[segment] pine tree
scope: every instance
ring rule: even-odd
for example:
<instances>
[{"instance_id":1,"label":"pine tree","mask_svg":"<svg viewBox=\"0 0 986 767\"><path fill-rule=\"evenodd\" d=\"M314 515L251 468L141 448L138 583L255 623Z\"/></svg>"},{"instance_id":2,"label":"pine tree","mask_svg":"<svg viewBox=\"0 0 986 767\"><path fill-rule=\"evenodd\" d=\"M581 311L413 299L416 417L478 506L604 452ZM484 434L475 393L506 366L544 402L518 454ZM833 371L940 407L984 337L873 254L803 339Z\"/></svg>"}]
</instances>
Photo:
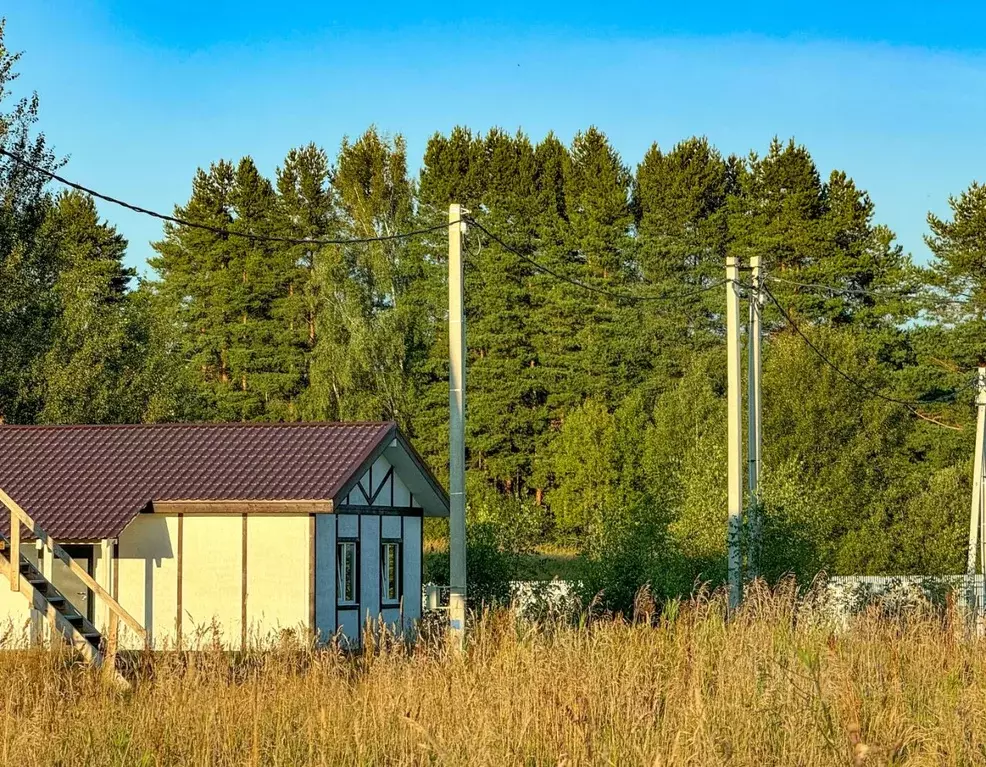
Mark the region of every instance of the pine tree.
<instances>
[{"instance_id":1,"label":"pine tree","mask_svg":"<svg viewBox=\"0 0 986 767\"><path fill-rule=\"evenodd\" d=\"M469 263L473 268L466 279L471 399L469 428L470 464L481 469L505 491L520 495L531 469L535 434L538 428L539 394L531 332L530 265L512 251L531 253L534 239L536 166L533 146L524 134L513 136L494 128L481 140L483 189L476 219L511 246L510 250L493 241L483 241L484 234L475 231L472 242L483 242L469 249Z\"/></svg>"},{"instance_id":2,"label":"pine tree","mask_svg":"<svg viewBox=\"0 0 986 767\"><path fill-rule=\"evenodd\" d=\"M241 420L280 420L295 417L295 405L304 378L305 362L303 352L280 306L289 296L296 279L290 249L282 243L233 237L233 256L227 268L231 275L229 312L234 319L229 357L231 386L226 392L225 406ZM272 184L261 175L251 158L243 158L237 166L231 200L234 219L230 231L269 236L276 231L276 201Z\"/></svg>"},{"instance_id":3,"label":"pine tree","mask_svg":"<svg viewBox=\"0 0 986 767\"><path fill-rule=\"evenodd\" d=\"M565 176L566 209L569 221L567 274L596 287L618 293L638 293L639 281L633 261L631 232L633 220L630 204L631 174L603 134L594 127L573 139ZM562 299L570 332L580 347L568 366L568 388L578 404L590 397L613 406L642 380L647 368L646 346L638 333L644 309L641 305L565 285L572 299Z\"/></svg>"},{"instance_id":4,"label":"pine tree","mask_svg":"<svg viewBox=\"0 0 986 767\"><path fill-rule=\"evenodd\" d=\"M952 299L955 303L935 303L930 307L931 313L940 323L953 328L946 341L945 349L939 348L938 352L948 356L958 366L969 369L986 362L986 185L974 182L961 194L949 198L951 217L946 219L933 214L928 214L928 224L932 233L925 239L934 256L926 274L928 279L944 296Z\"/></svg>"},{"instance_id":5,"label":"pine tree","mask_svg":"<svg viewBox=\"0 0 986 767\"><path fill-rule=\"evenodd\" d=\"M868 194L858 188L853 180L843 171L832 171L826 186L826 211L822 221L823 235L827 249L826 255L820 262L802 270L801 280L836 286L844 291L842 295L823 297L827 304L815 308L815 313L825 315L833 322L877 329L898 324L914 314L914 302L901 296L917 289L917 275L890 228L874 224L874 205Z\"/></svg>"},{"instance_id":6,"label":"pine tree","mask_svg":"<svg viewBox=\"0 0 986 767\"><path fill-rule=\"evenodd\" d=\"M176 350L194 372L198 390L206 403L212 418L237 420L239 415L225 404L234 384L230 361L230 350L233 344L233 324L237 316L242 317L242 307L235 307L232 301L236 280L242 281L242 273L235 262L235 245L227 235L192 227L168 223L164 228L164 238L153 245L158 255L148 261L159 277L154 287L161 310L178 330L178 342ZM232 198L235 184L235 171L231 162L219 160L206 171L199 169L193 179L192 194L187 204L174 209L177 218L228 230L234 219Z\"/></svg>"},{"instance_id":7,"label":"pine tree","mask_svg":"<svg viewBox=\"0 0 986 767\"><path fill-rule=\"evenodd\" d=\"M435 136L430 142L421 181L420 197L424 223L441 220L450 202L461 202L478 222L506 243L506 248L475 227L467 235L465 298L469 376L469 416L467 426L468 467L481 473L502 490L523 496L537 446L536 436L544 427L540 374L533 339L535 331L531 310L531 266L513 250L533 256L538 212L535 150L526 136L494 129L484 136L474 136L465 129L455 129L449 137ZM446 330L447 284L444 261L445 239L436 237L429 245L436 257L424 257L422 267L434 331L430 345L431 353L423 363L426 401L435 402L435 410L419 409L421 430L437 453L442 450L447 423L447 393L447 334Z\"/></svg>"},{"instance_id":8,"label":"pine tree","mask_svg":"<svg viewBox=\"0 0 986 767\"><path fill-rule=\"evenodd\" d=\"M784 145L775 137L771 143L767 155L760 157L751 151L746 168L738 174L738 190L729 198L731 251L743 259L758 253L763 260L762 265L778 276L792 277L802 269L820 261L824 252L821 221L826 209L826 193L815 164L806 148L791 141Z\"/></svg>"},{"instance_id":9,"label":"pine tree","mask_svg":"<svg viewBox=\"0 0 986 767\"><path fill-rule=\"evenodd\" d=\"M735 161L727 161L703 138L692 138L677 144L668 154L653 145L637 168L633 204L636 226L636 263L650 293L676 297L672 300L648 304L645 311L649 353L655 369L652 385L661 390L682 373L694 353L718 344L722 329L722 290L700 291L721 278L728 238L726 201L732 190Z\"/></svg>"},{"instance_id":10,"label":"pine tree","mask_svg":"<svg viewBox=\"0 0 986 767\"><path fill-rule=\"evenodd\" d=\"M323 302L321 273L323 264L337 258L338 246L312 244L284 245L286 293L275 302L274 315L280 319L286 342L302 360L301 392L299 396L299 415L304 418L327 420L337 417L330 388L315 370L318 364L315 353L318 342L318 328ZM289 151L282 166L277 171L277 203L276 210L277 230L281 236L303 240L337 239L341 233L340 215L329 160L325 151L312 143Z\"/></svg>"},{"instance_id":11,"label":"pine tree","mask_svg":"<svg viewBox=\"0 0 986 767\"><path fill-rule=\"evenodd\" d=\"M312 382L324 414L339 418L388 418L407 426L410 418L412 386L411 369L416 347L417 320L413 303L404 301L411 282L419 272L415 256L403 239L323 248L314 276L320 298L317 342L313 351ZM341 235L347 239L381 237L407 231L413 223L413 189L406 172L406 149L401 136L392 140L371 128L354 142L344 139L338 158L338 166L332 177L332 192L338 203Z\"/></svg>"},{"instance_id":12,"label":"pine tree","mask_svg":"<svg viewBox=\"0 0 986 767\"><path fill-rule=\"evenodd\" d=\"M58 268L56 251L44 238L44 224L52 204L44 176L4 156L0 163L0 314L0 422L28 423L34 420L42 404L40 397L31 385L35 367L50 343L52 322L57 306L54 288ZM39 118L39 99L37 93L12 101L10 85L17 76L15 68L21 56L5 46L5 22L0 18L0 147L45 169L54 170L58 164L43 135L33 132Z\"/></svg>"},{"instance_id":13,"label":"pine tree","mask_svg":"<svg viewBox=\"0 0 986 767\"><path fill-rule=\"evenodd\" d=\"M729 251L743 259L758 253L769 276L777 280L768 286L788 309L806 318L841 324L860 322L872 326L901 321L914 307L894 296L865 295L859 292L896 286L903 293L914 287L912 267L888 229L873 225L873 203L844 172L834 171L824 184L807 149L790 141L785 145L775 138L764 158L751 153L747 166L738 175L738 189L729 199ZM794 283L833 286L832 292Z\"/></svg>"},{"instance_id":14,"label":"pine tree","mask_svg":"<svg viewBox=\"0 0 986 767\"><path fill-rule=\"evenodd\" d=\"M122 265L127 243L110 225L100 222L92 198L74 191L60 196L46 223L48 234L59 256L59 273L54 288L58 304L51 345L42 359L38 372L44 404L39 420L48 423L114 423L140 420L143 411L142 392L139 385L146 349L140 342L138 318L127 289L136 272Z\"/></svg>"},{"instance_id":15,"label":"pine tree","mask_svg":"<svg viewBox=\"0 0 986 767\"><path fill-rule=\"evenodd\" d=\"M419 255L422 276L411 285L408 298L419 307L423 322L422 344L428 351L414 364L419 394L412 427L424 454L441 472L447 464L448 448L448 332L447 232L440 230L429 236L419 238L411 245ZM448 205L458 203L475 213L479 212L482 190L482 142L467 129L456 126L447 137L436 133L428 142L419 179L417 221L420 228L447 223ZM477 276L474 270L467 268L465 285L468 337L469 296Z\"/></svg>"},{"instance_id":16,"label":"pine tree","mask_svg":"<svg viewBox=\"0 0 986 767\"><path fill-rule=\"evenodd\" d=\"M705 138L690 138L678 144L668 153L663 153L656 144L652 145L637 168L633 202L639 246L637 260L643 277L649 282L687 289L695 284L696 272L705 277L719 277L726 235L725 203L732 189L731 166Z\"/></svg>"},{"instance_id":17,"label":"pine tree","mask_svg":"<svg viewBox=\"0 0 986 767\"><path fill-rule=\"evenodd\" d=\"M237 232L261 237L275 235L284 224L271 183L261 175L250 158L243 158L236 166L224 160L196 173L189 204L176 209L178 217L226 230L221 233L171 223L165 227L165 238L154 246L159 255L150 261L160 278L155 287L164 310L180 330L180 351L197 375L200 390L210 403L214 417L223 420L277 420L297 418L296 404L306 380L305 329L300 326L292 296L299 281L295 249L283 243L237 236Z\"/></svg>"},{"instance_id":18,"label":"pine tree","mask_svg":"<svg viewBox=\"0 0 986 767\"><path fill-rule=\"evenodd\" d=\"M533 271L530 278L531 308L530 336L535 355L535 371L540 409L540 422L535 429L535 455L546 456L548 446L561 427L567 413L580 404L580 396L572 391L568 384L577 365L576 359L581 348L570 324L572 317L578 315L580 303L585 297L577 288L541 271ZM557 273L568 274L573 267L569 246L569 227L565 182L570 159L568 150L554 134L550 134L535 147L535 257L539 264ZM536 475L539 500L547 482L544 461L538 461Z\"/></svg>"}]
</instances>

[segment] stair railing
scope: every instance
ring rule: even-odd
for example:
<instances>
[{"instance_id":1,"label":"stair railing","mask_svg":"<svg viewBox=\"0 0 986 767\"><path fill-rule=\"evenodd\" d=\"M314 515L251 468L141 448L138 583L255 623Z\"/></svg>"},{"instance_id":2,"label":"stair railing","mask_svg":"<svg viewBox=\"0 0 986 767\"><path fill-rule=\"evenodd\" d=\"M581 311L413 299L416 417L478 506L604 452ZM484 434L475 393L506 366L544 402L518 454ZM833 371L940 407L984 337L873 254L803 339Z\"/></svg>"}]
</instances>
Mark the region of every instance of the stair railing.
<instances>
[{"instance_id":1,"label":"stair railing","mask_svg":"<svg viewBox=\"0 0 986 767\"><path fill-rule=\"evenodd\" d=\"M117 639L118 621L122 620L139 638L146 647L147 641L147 633L145 628L119 604L115 598L101 586L14 501L0 488L0 502L10 511L10 559L12 566L9 572L11 591L20 591L20 549L22 524L56 557L66 564L74 574L106 604L110 611L107 641L111 654L115 654Z\"/></svg>"}]
</instances>

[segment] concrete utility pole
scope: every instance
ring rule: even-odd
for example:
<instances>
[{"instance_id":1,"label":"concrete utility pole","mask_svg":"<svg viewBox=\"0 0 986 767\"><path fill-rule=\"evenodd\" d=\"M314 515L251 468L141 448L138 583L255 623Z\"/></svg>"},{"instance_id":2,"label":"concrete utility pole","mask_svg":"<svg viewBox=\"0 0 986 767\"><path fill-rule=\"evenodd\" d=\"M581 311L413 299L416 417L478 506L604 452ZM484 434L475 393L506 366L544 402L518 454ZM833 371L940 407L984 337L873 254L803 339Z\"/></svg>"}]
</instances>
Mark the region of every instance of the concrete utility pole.
<instances>
[{"instance_id":1,"label":"concrete utility pole","mask_svg":"<svg viewBox=\"0 0 986 767\"><path fill-rule=\"evenodd\" d=\"M726 320L727 342L727 432L728 454L727 478L728 488L728 523L727 536L728 558L728 589L730 610L738 608L742 599L742 560L741 556L743 505L743 492L741 466L742 444L742 425L741 421L742 401L740 374L741 343L740 338L739 265L736 256L726 256Z\"/></svg>"},{"instance_id":2,"label":"concrete utility pole","mask_svg":"<svg viewBox=\"0 0 986 767\"><path fill-rule=\"evenodd\" d=\"M748 422L747 439L748 473L747 481L748 493L749 548L747 554L748 576L754 579L759 574L761 537L761 528L759 482L761 467L762 429L761 392L761 318L762 306L760 256L750 256L750 264L752 272L748 330Z\"/></svg>"},{"instance_id":3,"label":"concrete utility pole","mask_svg":"<svg viewBox=\"0 0 986 767\"><path fill-rule=\"evenodd\" d=\"M449 393L450 415L449 425L450 519L450 582L449 627L453 638L461 648L465 629L467 572L466 554L465 493L465 441L464 437L466 393L466 334L464 308L462 241L465 225L462 221L463 209L459 204L450 204L449 209L448 252L449 325Z\"/></svg>"},{"instance_id":4,"label":"concrete utility pole","mask_svg":"<svg viewBox=\"0 0 986 767\"><path fill-rule=\"evenodd\" d=\"M972 612L973 619L977 615L981 606L977 604L975 584L977 565L977 554L986 580L986 504L984 504L984 451L984 437L986 437L986 366L981 365L978 370L977 393L977 428L974 455L972 499L971 505L969 543L967 565L967 605Z\"/></svg>"}]
</instances>

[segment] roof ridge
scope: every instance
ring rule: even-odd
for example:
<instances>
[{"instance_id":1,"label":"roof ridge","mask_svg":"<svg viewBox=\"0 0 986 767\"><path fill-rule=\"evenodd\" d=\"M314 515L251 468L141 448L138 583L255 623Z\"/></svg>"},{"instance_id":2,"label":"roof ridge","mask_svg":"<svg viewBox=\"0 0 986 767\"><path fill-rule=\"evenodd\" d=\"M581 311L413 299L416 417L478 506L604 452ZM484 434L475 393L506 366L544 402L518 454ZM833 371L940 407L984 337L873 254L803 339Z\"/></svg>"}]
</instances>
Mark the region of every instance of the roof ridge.
<instances>
[{"instance_id":1,"label":"roof ridge","mask_svg":"<svg viewBox=\"0 0 986 767\"><path fill-rule=\"evenodd\" d=\"M302 421L280 422L217 422L198 421L194 422L173 422L126 424L0 424L0 430L25 430L44 431L67 430L117 430L156 429L242 428L320 427L338 428L360 426L389 427L397 425L395 421Z\"/></svg>"}]
</instances>

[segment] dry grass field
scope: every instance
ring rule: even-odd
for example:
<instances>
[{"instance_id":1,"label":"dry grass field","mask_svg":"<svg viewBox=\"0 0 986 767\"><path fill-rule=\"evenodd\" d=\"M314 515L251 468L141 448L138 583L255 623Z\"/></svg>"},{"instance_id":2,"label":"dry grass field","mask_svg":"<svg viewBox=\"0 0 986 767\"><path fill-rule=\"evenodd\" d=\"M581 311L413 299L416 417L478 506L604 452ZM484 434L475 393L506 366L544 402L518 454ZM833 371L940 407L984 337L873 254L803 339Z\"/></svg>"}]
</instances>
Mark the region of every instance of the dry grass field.
<instances>
[{"instance_id":1,"label":"dry grass field","mask_svg":"<svg viewBox=\"0 0 986 767\"><path fill-rule=\"evenodd\" d=\"M808 603L785 594L759 594L728 622L720 598L696 600L660 617L643 614L638 621L598 620L588 625L557 622L532 627L506 611L487 615L475 626L467 654L450 653L434 640L408 648L394 644L352 658L333 651L308 652L286 642L274 651L237 658L215 651L138 658L130 691L121 691L55 652L0 653L0 765L418 765L820 765L970 765L986 763L986 642L965 640L959 617L930 610L894 619L870 611L837 631Z\"/></svg>"}]
</instances>

